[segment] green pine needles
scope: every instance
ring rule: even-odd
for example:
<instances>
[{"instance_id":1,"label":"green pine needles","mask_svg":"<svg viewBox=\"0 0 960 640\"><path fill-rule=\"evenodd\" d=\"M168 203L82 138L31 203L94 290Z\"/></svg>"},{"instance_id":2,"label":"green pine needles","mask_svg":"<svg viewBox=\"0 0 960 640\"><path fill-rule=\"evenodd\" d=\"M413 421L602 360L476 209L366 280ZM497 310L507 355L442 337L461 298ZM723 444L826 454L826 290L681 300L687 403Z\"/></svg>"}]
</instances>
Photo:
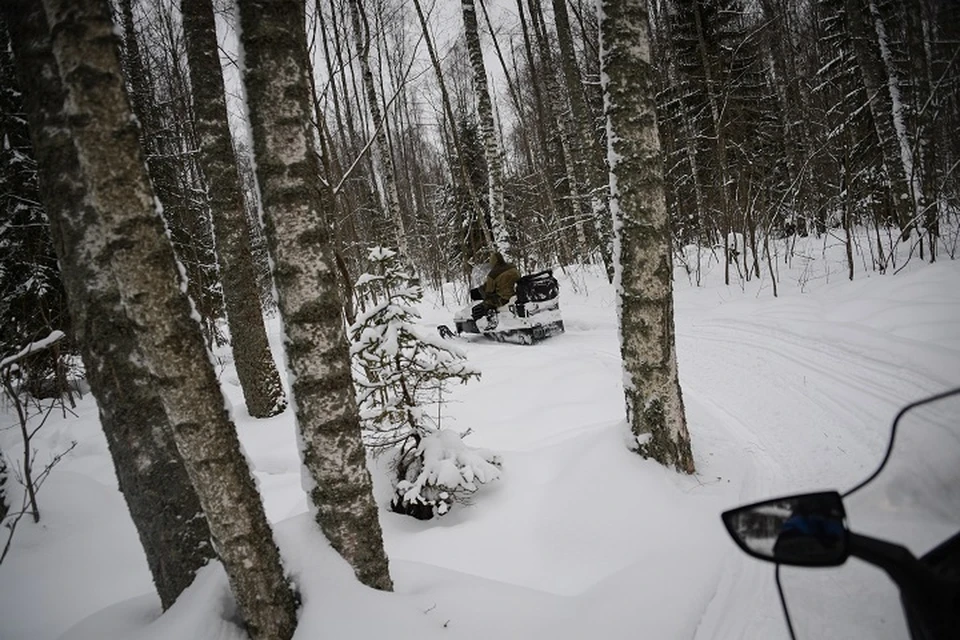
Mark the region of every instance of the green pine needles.
<instances>
[{"instance_id":1,"label":"green pine needles","mask_svg":"<svg viewBox=\"0 0 960 640\"><path fill-rule=\"evenodd\" d=\"M367 254L371 269L356 282L355 289L361 308L365 309L350 328L355 381L365 444L374 454L399 449L396 460L397 481L393 509L423 519L446 513L454 501L477 488L477 484L494 479L499 475L499 460L493 454L465 447L460 434L441 428L444 394L451 383L465 383L481 375L467 363L464 351L418 325L421 317L416 307L423 299L423 290L416 276L395 251L377 246Z\"/></svg>"}]
</instances>

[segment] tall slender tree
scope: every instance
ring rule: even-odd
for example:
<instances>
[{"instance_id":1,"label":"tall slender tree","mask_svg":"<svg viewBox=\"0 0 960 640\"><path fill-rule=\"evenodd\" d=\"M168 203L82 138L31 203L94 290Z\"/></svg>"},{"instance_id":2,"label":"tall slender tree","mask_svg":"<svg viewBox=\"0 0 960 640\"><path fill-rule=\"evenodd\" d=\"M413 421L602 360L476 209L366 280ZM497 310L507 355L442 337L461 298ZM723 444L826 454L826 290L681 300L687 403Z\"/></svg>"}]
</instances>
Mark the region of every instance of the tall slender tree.
<instances>
[{"instance_id":1,"label":"tall slender tree","mask_svg":"<svg viewBox=\"0 0 960 640\"><path fill-rule=\"evenodd\" d=\"M844 6L855 52L869 100L870 109L880 142L893 206L901 231L907 236L921 217L923 195L920 183L920 174L915 167L914 151L907 127L904 97L901 92L901 81L891 59L889 36L875 0L845 0Z\"/></svg>"},{"instance_id":2,"label":"tall slender tree","mask_svg":"<svg viewBox=\"0 0 960 640\"><path fill-rule=\"evenodd\" d=\"M260 418L276 415L286 407L285 396L267 339L251 248L250 235L245 214L242 188L228 123L223 80L218 51L213 7L211 0L182 0L181 7L193 98L195 128L200 145L199 150L214 225L216 246L234 360L248 411L252 416Z\"/></svg>"},{"instance_id":3,"label":"tall slender tree","mask_svg":"<svg viewBox=\"0 0 960 640\"><path fill-rule=\"evenodd\" d=\"M120 293L112 279L101 276L100 264L88 261L85 245L102 242L96 211L77 212L75 205L86 201L87 191L64 111L64 93L53 56L44 8L31 0L5 0L1 5L11 28L12 46L24 92L24 100L43 188L40 193L49 216L51 232L62 264L70 266L62 272L72 318L72 338L79 344L91 388L98 401L99 415L121 489L137 531L163 607L168 608L194 579L196 571L214 557L207 520L173 441L170 424L153 378L142 357L136 341L134 320L121 306Z\"/></svg>"},{"instance_id":4,"label":"tall slender tree","mask_svg":"<svg viewBox=\"0 0 960 640\"><path fill-rule=\"evenodd\" d=\"M175 442L207 518L216 549L225 568L242 617L253 638L289 639L296 625L295 600L287 580L249 468L243 456L206 351L199 325L193 318L147 175L120 67L115 29L106 0L45 0L52 49L64 91L58 115L67 125L75 154L64 180L85 189L81 198L48 209L52 219L59 215L58 252L67 272L85 273L90 290L107 287L104 295L112 304L103 317L90 313L88 289L78 286L71 290L70 303L91 326L91 335L102 333L109 359L128 353L148 371L171 426ZM120 326L130 328L130 336L118 336L112 320L120 311ZM61 157L50 156L50 171L59 170ZM123 339L132 339L134 347L125 347ZM106 404L111 399L101 395L98 400Z\"/></svg>"},{"instance_id":5,"label":"tall slender tree","mask_svg":"<svg viewBox=\"0 0 960 640\"><path fill-rule=\"evenodd\" d=\"M575 132L571 137L571 154L578 178L581 182L582 197L588 198L591 205L590 212L599 233L599 251L609 278L612 280L614 270L611 256L609 212L606 200L602 192L606 170L602 147L596 139L591 116L588 107L587 94L580 75L567 8L567 0L552 0L560 54L560 62L570 109L570 117Z\"/></svg>"},{"instance_id":6,"label":"tall slender tree","mask_svg":"<svg viewBox=\"0 0 960 640\"><path fill-rule=\"evenodd\" d=\"M382 113L370 61L371 38L369 21L362 0L349 0L351 22L355 41L359 50L358 56L361 69L361 76L372 121L380 172L384 185L386 199L387 217L393 224L394 230L393 239L403 258L409 260L409 251L407 245L407 237L399 197L396 173L386 129L386 114Z\"/></svg>"},{"instance_id":7,"label":"tall slender tree","mask_svg":"<svg viewBox=\"0 0 960 640\"><path fill-rule=\"evenodd\" d=\"M504 193L503 158L493 114L492 105L479 37L475 0L461 0L461 6L465 32L465 39L472 69L479 121L482 134L488 173L489 197L489 212L494 241L498 250L506 255L511 249L506 224Z\"/></svg>"},{"instance_id":8,"label":"tall slender tree","mask_svg":"<svg viewBox=\"0 0 960 640\"><path fill-rule=\"evenodd\" d=\"M197 186L190 178L192 154L185 152L185 147L192 149L192 143L185 144L184 121L190 118L189 110L184 108L185 88L178 83L180 53L169 32L172 28L166 6L160 4L157 8L159 39L152 47L141 47L141 34L134 15L134 0L118 0L123 37L121 56L132 108L140 123L140 139L152 185L161 205L178 259L185 267L188 277L188 291L201 317L205 334L210 344L220 340L215 323L223 314L223 303L207 210L204 203L197 203L191 191ZM150 67L150 60L162 59L161 70Z\"/></svg>"},{"instance_id":9,"label":"tall slender tree","mask_svg":"<svg viewBox=\"0 0 960 640\"><path fill-rule=\"evenodd\" d=\"M284 329L303 464L309 474L305 484L318 524L334 548L351 564L362 583L384 590L393 589L363 446L355 397L329 232L321 220L332 195L320 180L317 154L308 125L311 113L303 5L296 0L240 0L241 43L246 61L244 78L253 134L257 170Z\"/></svg>"},{"instance_id":10,"label":"tall slender tree","mask_svg":"<svg viewBox=\"0 0 960 640\"><path fill-rule=\"evenodd\" d=\"M672 258L654 101L656 75L651 65L651 51L646 0L602 0L600 7L602 58L608 138L610 201L614 219L615 239L614 254L620 265L616 282L627 416L639 454L690 474L694 468L677 369L672 291Z\"/></svg>"},{"instance_id":11,"label":"tall slender tree","mask_svg":"<svg viewBox=\"0 0 960 640\"><path fill-rule=\"evenodd\" d=\"M456 157L452 161L451 173L461 177L461 183L468 194L469 201L476 223L480 228L488 246L493 244L491 235L477 191L469 174L471 170L468 166L467 151L461 139L458 124L452 108L449 94L442 71L441 66L420 0L413 0L414 5L440 92L443 114L450 126L450 135Z\"/></svg>"}]
</instances>

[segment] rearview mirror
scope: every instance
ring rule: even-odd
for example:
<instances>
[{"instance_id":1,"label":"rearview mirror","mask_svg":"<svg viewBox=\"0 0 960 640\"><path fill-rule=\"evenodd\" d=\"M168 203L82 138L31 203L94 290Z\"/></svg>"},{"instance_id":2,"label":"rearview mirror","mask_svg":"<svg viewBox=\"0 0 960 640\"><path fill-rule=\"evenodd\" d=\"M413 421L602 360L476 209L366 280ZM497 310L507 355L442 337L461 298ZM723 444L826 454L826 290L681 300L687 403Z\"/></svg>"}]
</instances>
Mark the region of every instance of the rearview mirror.
<instances>
[{"instance_id":1,"label":"rearview mirror","mask_svg":"<svg viewBox=\"0 0 960 640\"><path fill-rule=\"evenodd\" d=\"M723 513L722 518L728 531L740 548L755 558L781 564L814 567L843 565L848 556L848 532L845 521L845 512L840 495L834 491L778 498L734 509Z\"/></svg>"}]
</instances>

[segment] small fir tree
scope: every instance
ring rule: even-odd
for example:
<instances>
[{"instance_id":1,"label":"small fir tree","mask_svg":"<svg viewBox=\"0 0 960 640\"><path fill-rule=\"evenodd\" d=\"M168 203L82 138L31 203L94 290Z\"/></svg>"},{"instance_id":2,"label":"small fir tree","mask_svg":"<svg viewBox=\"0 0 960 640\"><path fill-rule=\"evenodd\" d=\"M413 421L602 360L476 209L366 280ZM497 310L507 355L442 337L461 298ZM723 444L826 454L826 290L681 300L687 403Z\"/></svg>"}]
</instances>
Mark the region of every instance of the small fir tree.
<instances>
[{"instance_id":1,"label":"small fir tree","mask_svg":"<svg viewBox=\"0 0 960 640\"><path fill-rule=\"evenodd\" d=\"M399 449L396 459L397 482L391 507L396 511L424 519L447 513L453 502L476 490L479 484L497 479L500 460L489 452L473 449L462 443L463 434L441 428L442 397L451 381L464 383L481 375L467 363L464 351L419 327L420 315L416 307L422 300L423 292L418 280L396 252L376 246L367 255L372 269L358 280L355 290L365 310L350 328L358 403L367 447L376 454Z\"/></svg>"}]
</instances>

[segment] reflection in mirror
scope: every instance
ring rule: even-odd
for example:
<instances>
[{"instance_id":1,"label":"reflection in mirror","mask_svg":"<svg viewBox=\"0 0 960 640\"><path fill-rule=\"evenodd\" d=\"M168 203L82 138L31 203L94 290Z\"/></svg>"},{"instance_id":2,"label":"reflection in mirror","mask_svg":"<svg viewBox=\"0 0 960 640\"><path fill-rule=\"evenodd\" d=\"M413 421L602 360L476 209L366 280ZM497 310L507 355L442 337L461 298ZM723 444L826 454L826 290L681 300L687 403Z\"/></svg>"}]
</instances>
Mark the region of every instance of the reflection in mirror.
<instances>
[{"instance_id":1,"label":"reflection in mirror","mask_svg":"<svg viewBox=\"0 0 960 640\"><path fill-rule=\"evenodd\" d=\"M823 492L775 499L729 511L723 514L723 519L729 532L741 548L754 557L783 564L806 566L832 566L842 564L847 558L847 534L844 509L840 496L835 492Z\"/></svg>"}]
</instances>

